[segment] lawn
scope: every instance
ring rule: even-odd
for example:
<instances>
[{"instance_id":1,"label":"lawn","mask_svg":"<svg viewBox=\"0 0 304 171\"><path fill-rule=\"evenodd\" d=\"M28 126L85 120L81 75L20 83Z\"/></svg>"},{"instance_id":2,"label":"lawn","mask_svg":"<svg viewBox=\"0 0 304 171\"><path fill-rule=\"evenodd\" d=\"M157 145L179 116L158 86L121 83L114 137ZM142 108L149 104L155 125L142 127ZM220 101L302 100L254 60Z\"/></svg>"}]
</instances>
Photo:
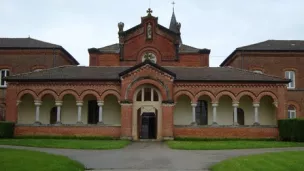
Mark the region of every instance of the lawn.
<instances>
[{"instance_id":1,"label":"lawn","mask_svg":"<svg viewBox=\"0 0 304 171\"><path fill-rule=\"evenodd\" d=\"M3 171L34 171L38 170L49 171L83 171L85 167L81 164L66 157L39 152L24 150L8 149L4 149L0 148L0 170Z\"/></svg>"},{"instance_id":2,"label":"lawn","mask_svg":"<svg viewBox=\"0 0 304 171\"><path fill-rule=\"evenodd\" d=\"M289 142L271 141L263 141L243 140L225 140L221 141L167 141L168 146L173 149L192 150L213 150L234 149L245 149L264 148L270 148L291 147L300 147L304 146L304 143Z\"/></svg>"},{"instance_id":3,"label":"lawn","mask_svg":"<svg viewBox=\"0 0 304 171\"><path fill-rule=\"evenodd\" d=\"M219 163L211 167L211 171L271 171L269 170L278 171L285 171L289 170L296 171L303 171L304 169L304 152L300 151L302 152L285 152L267 153L256 155L246 156L229 159Z\"/></svg>"},{"instance_id":4,"label":"lawn","mask_svg":"<svg viewBox=\"0 0 304 171\"><path fill-rule=\"evenodd\" d=\"M7 145L26 146L35 147L56 148L77 149L117 149L122 148L126 146L130 143L130 141L124 140L88 140L58 139L0 139L0 145Z\"/></svg>"}]
</instances>

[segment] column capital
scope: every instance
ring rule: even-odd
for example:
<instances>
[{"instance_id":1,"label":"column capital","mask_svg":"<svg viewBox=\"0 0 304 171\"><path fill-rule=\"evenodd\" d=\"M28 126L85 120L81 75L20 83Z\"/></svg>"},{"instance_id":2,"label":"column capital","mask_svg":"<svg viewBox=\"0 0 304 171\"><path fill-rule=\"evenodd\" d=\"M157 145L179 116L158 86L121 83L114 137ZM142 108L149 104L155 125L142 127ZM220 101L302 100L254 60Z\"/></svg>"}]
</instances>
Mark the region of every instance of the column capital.
<instances>
[{"instance_id":1,"label":"column capital","mask_svg":"<svg viewBox=\"0 0 304 171\"><path fill-rule=\"evenodd\" d=\"M34 102L35 106L40 106L42 103L43 102L39 100L35 100Z\"/></svg>"},{"instance_id":2,"label":"column capital","mask_svg":"<svg viewBox=\"0 0 304 171\"><path fill-rule=\"evenodd\" d=\"M238 107L239 106L239 102L233 102L232 105L234 107Z\"/></svg>"},{"instance_id":3,"label":"column capital","mask_svg":"<svg viewBox=\"0 0 304 171\"><path fill-rule=\"evenodd\" d=\"M192 108L193 107L196 107L197 105L197 103L191 103Z\"/></svg>"},{"instance_id":4,"label":"column capital","mask_svg":"<svg viewBox=\"0 0 304 171\"><path fill-rule=\"evenodd\" d=\"M254 102L253 105L253 107L259 107L260 105L260 103L258 102Z\"/></svg>"},{"instance_id":5,"label":"column capital","mask_svg":"<svg viewBox=\"0 0 304 171\"><path fill-rule=\"evenodd\" d=\"M274 101L276 102L273 102L273 104L277 109L278 105L278 102Z\"/></svg>"},{"instance_id":6,"label":"column capital","mask_svg":"<svg viewBox=\"0 0 304 171\"><path fill-rule=\"evenodd\" d=\"M104 105L104 101L97 101L97 105L99 106L103 106Z\"/></svg>"},{"instance_id":7,"label":"column capital","mask_svg":"<svg viewBox=\"0 0 304 171\"><path fill-rule=\"evenodd\" d=\"M212 107L217 107L219 105L218 102L214 102L213 104L212 102Z\"/></svg>"},{"instance_id":8,"label":"column capital","mask_svg":"<svg viewBox=\"0 0 304 171\"><path fill-rule=\"evenodd\" d=\"M83 101L76 101L76 105L78 106L82 106L83 105Z\"/></svg>"},{"instance_id":9,"label":"column capital","mask_svg":"<svg viewBox=\"0 0 304 171\"><path fill-rule=\"evenodd\" d=\"M55 105L58 106L62 106L63 101L55 101Z\"/></svg>"},{"instance_id":10,"label":"column capital","mask_svg":"<svg viewBox=\"0 0 304 171\"><path fill-rule=\"evenodd\" d=\"M18 106L22 101L21 100L17 100L16 105Z\"/></svg>"}]
</instances>

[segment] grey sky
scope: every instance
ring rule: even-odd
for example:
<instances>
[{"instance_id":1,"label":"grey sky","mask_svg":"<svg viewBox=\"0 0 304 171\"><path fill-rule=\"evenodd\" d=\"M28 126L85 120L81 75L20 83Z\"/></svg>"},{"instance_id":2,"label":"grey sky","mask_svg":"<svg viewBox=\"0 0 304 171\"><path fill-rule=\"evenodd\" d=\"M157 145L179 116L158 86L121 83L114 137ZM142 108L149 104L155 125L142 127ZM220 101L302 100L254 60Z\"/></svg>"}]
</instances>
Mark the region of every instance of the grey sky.
<instances>
[{"instance_id":1,"label":"grey sky","mask_svg":"<svg viewBox=\"0 0 304 171\"><path fill-rule=\"evenodd\" d=\"M79 61L81 65L88 65L89 59L87 49L93 47L100 47L118 42L118 30L117 23L121 21L125 23L125 29L130 28L140 23L140 17L146 15L146 11L149 6L149 0L76 0L55 0L44 2L37 0L0 0L0 37L28 37L28 35L34 38L61 45L67 50ZM231 0L227 1L213 0L176 0L175 11L177 19L182 25L181 30L183 43L200 48L207 48L211 49L210 60L210 66L217 66L237 47L246 45L269 39L291 39L304 40L304 0ZM172 13L172 0L151 0L151 7L153 11L153 15L158 17L159 24L168 27Z\"/></svg>"}]
</instances>

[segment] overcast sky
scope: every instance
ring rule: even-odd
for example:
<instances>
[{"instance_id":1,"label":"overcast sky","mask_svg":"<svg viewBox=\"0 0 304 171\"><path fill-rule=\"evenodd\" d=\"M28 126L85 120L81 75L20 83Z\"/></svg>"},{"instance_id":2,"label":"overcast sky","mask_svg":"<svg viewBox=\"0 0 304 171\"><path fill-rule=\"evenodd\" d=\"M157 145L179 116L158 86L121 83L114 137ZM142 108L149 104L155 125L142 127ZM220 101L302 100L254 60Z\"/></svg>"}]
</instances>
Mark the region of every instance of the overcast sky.
<instances>
[{"instance_id":1,"label":"overcast sky","mask_svg":"<svg viewBox=\"0 0 304 171\"><path fill-rule=\"evenodd\" d=\"M0 37L30 37L49 42L61 45L67 50L79 61L81 65L88 65L89 61L89 57L87 49L93 47L97 48L118 42L118 30L117 23L121 21L125 23L125 29L130 28L140 23L140 17L146 15L146 11L149 6L149 0L50 0L47 2L40 0L0 0ZM181 30L183 43L189 45L199 48L207 48L211 49L210 60L210 66L217 66L237 47L259 42L269 39L291 39L304 40L304 0L252 0L248 1L240 0L175 0L175 12L178 22L182 23ZM172 0L151 0L150 6L153 11L153 15L158 17L159 24L168 27L172 13Z\"/></svg>"}]
</instances>

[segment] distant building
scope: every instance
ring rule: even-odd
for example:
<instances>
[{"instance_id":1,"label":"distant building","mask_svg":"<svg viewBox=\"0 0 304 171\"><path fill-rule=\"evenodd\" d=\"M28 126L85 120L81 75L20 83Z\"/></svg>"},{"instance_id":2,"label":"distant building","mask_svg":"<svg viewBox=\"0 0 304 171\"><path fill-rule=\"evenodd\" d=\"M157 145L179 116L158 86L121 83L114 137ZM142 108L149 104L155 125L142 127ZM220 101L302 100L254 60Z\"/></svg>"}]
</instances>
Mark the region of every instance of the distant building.
<instances>
[{"instance_id":1,"label":"distant building","mask_svg":"<svg viewBox=\"0 0 304 171\"><path fill-rule=\"evenodd\" d=\"M7 111L6 120L17 122L16 135L71 135L94 136L111 136L136 140L141 139L155 139L160 140L186 136L190 137L245 138L272 138L277 136L277 120L287 118L286 105L286 85L291 81L281 76L272 76L241 69L230 67L209 67L209 49L200 49L184 44L181 37L181 24L177 22L173 11L169 29L157 23L157 17L152 16L152 12L149 8L147 16L141 18L141 23L125 31L123 22L118 23L119 43L100 48L89 48L90 62L90 67L78 66L62 66L44 70L10 76L5 79L9 84L7 91Z\"/></svg>"}]
</instances>

